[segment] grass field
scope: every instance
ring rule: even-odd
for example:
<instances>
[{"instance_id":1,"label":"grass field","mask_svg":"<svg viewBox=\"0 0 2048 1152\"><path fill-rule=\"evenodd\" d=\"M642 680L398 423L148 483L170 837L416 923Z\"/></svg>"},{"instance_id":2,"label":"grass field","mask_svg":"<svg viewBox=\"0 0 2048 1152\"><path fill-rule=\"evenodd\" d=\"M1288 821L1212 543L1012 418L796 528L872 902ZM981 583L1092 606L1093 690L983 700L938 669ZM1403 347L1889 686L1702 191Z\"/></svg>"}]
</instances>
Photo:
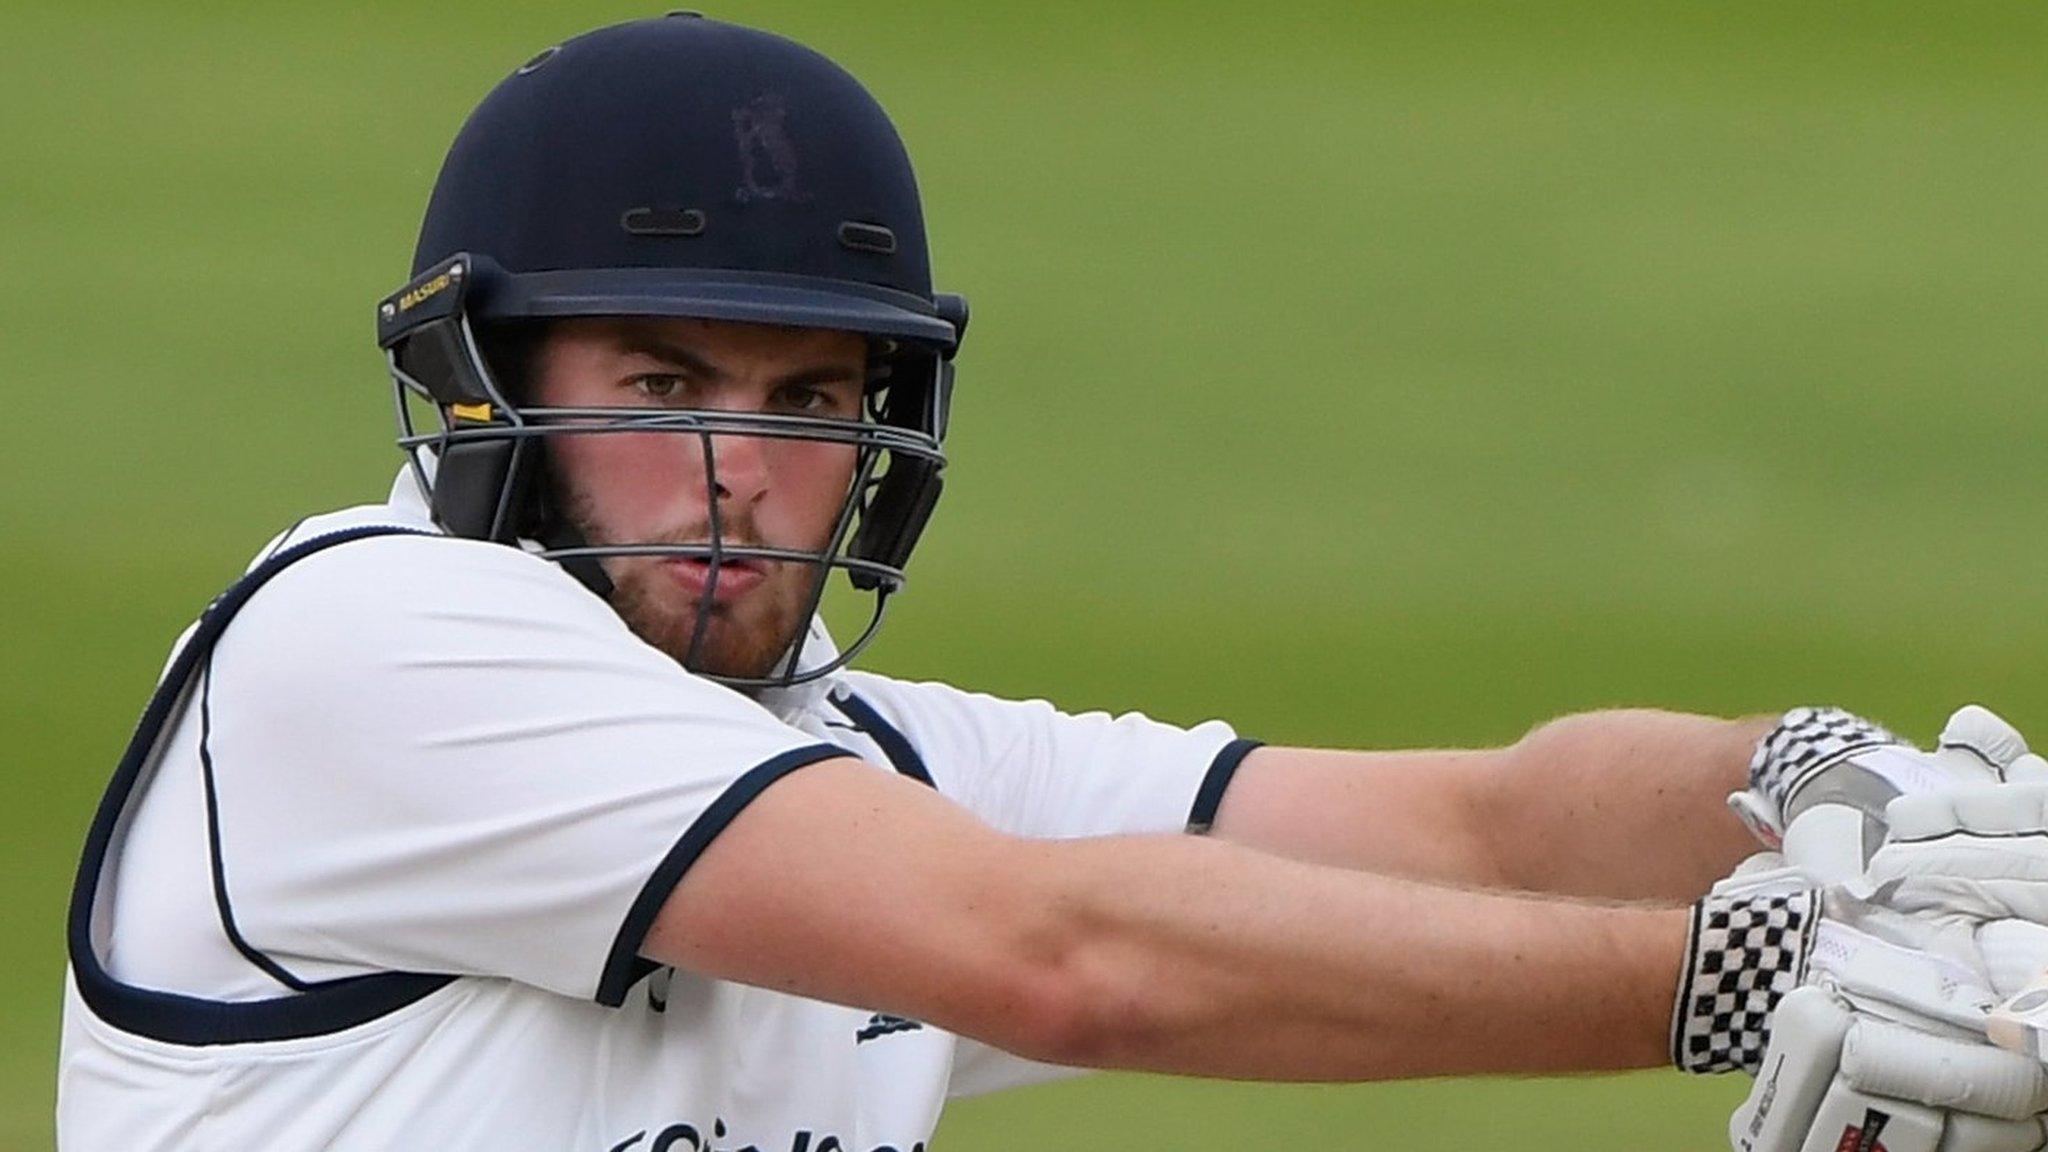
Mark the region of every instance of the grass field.
<instances>
[{"instance_id":1,"label":"grass field","mask_svg":"<svg viewBox=\"0 0 2048 1152\"><path fill-rule=\"evenodd\" d=\"M921 168L941 284L973 297L948 497L872 666L1075 705L1137 707L1180 721L1220 714L1268 740L1369 746L1503 741L1554 712L1629 702L1728 712L1834 699L1923 735L1966 698L2047 727L2048 482L2044 246L2048 238L2048 11L2036 4L1100 5L729 3L712 14L786 30L848 63L896 114ZM88 812L172 636L265 537L303 512L379 495L395 462L370 306L401 281L438 154L470 105L511 65L569 32L649 11L615 4L50 4L15 0L0 15L0 361L9 383L0 701L12 763L1 845L0 1148L48 1145L65 889ZM1284 1089L1111 1076L962 1105L940 1132L938 1148L1712 1149L1741 1085L1650 1073L1622 1078Z\"/></svg>"}]
</instances>

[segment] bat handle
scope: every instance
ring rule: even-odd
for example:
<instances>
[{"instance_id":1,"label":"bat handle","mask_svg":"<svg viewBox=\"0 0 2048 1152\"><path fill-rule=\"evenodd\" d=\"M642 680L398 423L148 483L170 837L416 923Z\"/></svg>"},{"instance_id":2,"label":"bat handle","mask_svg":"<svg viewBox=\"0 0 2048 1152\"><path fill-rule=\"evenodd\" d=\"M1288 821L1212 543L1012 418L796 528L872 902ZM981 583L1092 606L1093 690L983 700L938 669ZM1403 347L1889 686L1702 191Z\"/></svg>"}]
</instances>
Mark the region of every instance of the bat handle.
<instances>
[{"instance_id":1,"label":"bat handle","mask_svg":"<svg viewBox=\"0 0 2048 1152\"><path fill-rule=\"evenodd\" d=\"M2048 1032L2048 968L2044 970L2022 989L1992 1009L1987 1018L1986 1034L1989 1040L2000 1047L2047 1062L2043 1055L2043 1035Z\"/></svg>"}]
</instances>

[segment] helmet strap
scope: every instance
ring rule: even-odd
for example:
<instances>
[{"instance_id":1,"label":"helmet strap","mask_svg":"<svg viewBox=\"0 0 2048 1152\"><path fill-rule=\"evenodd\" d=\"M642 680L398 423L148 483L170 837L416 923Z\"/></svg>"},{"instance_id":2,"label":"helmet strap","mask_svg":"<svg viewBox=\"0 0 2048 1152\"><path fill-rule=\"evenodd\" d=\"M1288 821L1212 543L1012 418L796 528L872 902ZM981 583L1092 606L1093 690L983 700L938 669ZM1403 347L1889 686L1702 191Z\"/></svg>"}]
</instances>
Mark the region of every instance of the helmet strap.
<instances>
[{"instance_id":1,"label":"helmet strap","mask_svg":"<svg viewBox=\"0 0 2048 1152\"><path fill-rule=\"evenodd\" d=\"M556 563L602 600L609 600L615 588L598 557L589 555L576 555L555 559ZM549 551L579 549L589 546L588 542L580 531L559 517L551 517L546 531L534 539Z\"/></svg>"}]
</instances>

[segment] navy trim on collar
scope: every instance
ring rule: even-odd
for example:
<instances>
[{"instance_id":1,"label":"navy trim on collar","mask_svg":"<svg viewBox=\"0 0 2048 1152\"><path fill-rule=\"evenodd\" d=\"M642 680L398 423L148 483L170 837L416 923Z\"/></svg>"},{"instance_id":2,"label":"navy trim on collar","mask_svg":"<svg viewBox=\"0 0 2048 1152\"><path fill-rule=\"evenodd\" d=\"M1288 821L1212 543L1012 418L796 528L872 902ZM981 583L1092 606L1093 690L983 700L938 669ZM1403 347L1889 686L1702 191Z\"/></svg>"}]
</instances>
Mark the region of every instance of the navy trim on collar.
<instances>
[{"instance_id":1,"label":"navy trim on collar","mask_svg":"<svg viewBox=\"0 0 2048 1152\"><path fill-rule=\"evenodd\" d=\"M921 756L906 736L889 722L871 705L859 696L849 691L842 694L829 696L827 700L859 730L873 739L898 773L935 788L935 783Z\"/></svg>"}]
</instances>

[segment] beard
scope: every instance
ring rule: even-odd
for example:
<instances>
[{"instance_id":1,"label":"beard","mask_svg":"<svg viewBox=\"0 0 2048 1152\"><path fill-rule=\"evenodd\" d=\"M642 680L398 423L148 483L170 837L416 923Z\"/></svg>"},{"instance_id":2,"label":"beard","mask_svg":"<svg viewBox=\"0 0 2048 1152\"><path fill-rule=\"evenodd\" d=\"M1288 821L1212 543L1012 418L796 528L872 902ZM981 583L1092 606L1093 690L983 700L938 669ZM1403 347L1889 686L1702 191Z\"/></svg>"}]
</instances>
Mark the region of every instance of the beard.
<instances>
[{"instance_id":1,"label":"beard","mask_svg":"<svg viewBox=\"0 0 2048 1152\"><path fill-rule=\"evenodd\" d=\"M678 583L667 556L606 556L600 561L614 588L608 602L635 635L693 673L731 679L762 679L773 673L809 621L807 610L823 575L814 564L788 561L750 561L765 573L761 583L737 599L713 603L700 613L703 598ZM566 493L561 514L589 545L654 544L709 546L709 529L666 533L652 538L622 539L604 529L581 494ZM721 544L726 549L765 546L745 513L726 512L721 514Z\"/></svg>"}]
</instances>

